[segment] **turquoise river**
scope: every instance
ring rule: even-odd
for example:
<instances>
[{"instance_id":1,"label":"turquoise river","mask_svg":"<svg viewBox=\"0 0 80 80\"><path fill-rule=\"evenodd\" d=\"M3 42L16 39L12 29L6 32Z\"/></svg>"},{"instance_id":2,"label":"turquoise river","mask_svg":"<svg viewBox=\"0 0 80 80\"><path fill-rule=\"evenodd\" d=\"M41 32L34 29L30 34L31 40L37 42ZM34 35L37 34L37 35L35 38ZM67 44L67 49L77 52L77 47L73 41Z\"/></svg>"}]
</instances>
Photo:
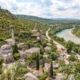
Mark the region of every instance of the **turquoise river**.
<instances>
[{"instance_id":1,"label":"turquoise river","mask_svg":"<svg viewBox=\"0 0 80 80\"><path fill-rule=\"evenodd\" d=\"M75 43L78 44L80 44L80 38L77 37L71 33L71 32L73 28L69 29L66 29L61 31L55 34L58 36L63 38L67 41L70 40Z\"/></svg>"}]
</instances>

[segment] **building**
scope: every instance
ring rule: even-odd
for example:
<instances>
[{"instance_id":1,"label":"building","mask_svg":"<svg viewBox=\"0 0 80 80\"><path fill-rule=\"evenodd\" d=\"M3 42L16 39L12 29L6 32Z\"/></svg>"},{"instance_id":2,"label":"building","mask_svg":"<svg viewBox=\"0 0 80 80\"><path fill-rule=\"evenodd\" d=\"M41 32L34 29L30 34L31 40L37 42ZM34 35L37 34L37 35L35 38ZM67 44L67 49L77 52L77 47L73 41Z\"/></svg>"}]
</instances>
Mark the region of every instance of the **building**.
<instances>
[{"instance_id":1,"label":"building","mask_svg":"<svg viewBox=\"0 0 80 80\"><path fill-rule=\"evenodd\" d=\"M26 79L24 80L40 80L31 73L26 73L28 74L25 74Z\"/></svg>"},{"instance_id":2,"label":"building","mask_svg":"<svg viewBox=\"0 0 80 80\"><path fill-rule=\"evenodd\" d=\"M37 24L36 22L35 25L35 26L33 30L32 31L33 34L38 34L36 33L40 31L36 28Z\"/></svg>"},{"instance_id":3,"label":"building","mask_svg":"<svg viewBox=\"0 0 80 80\"><path fill-rule=\"evenodd\" d=\"M13 52L11 46L7 44L3 44L5 45L2 45L0 49L0 53L5 63L9 63L14 61L13 54L12 56Z\"/></svg>"},{"instance_id":4,"label":"building","mask_svg":"<svg viewBox=\"0 0 80 80\"><path fill-rule=\"evenodd\" d=\"M40 42L42 42L42 31L40 29Z\"/></svg>"},{"instance_id":5,"label":"building","mask_svg":"<svg viewBox=\"0 0 80 80\"><path fill-rule=\"evenodd\" d=\"M15 43L14 32L14 30L13 25L10 25L11 29L11 36L12 34L11 38L10 38L6 40L7 44L10 44L8 45L13 46Z\"/></svg>"},{"instance_id":6,"label":"building","mask_svg":"<svg viewBox=\"0 0 80 80\"><path fill-rule=\"evenodd\" d=\"M27 55L38 54L40 54L40 48L34 47L32 48L31 48L27 50L24 51L22 50L19 51L20 55L21 60L22 59L26 58Z\"/></svg>"},{"instance_id":7,"label":"building","mask_svg":"<svg viewBox=\"0 0 80 80\"><path fill-rule=\"evenodd\" d=\"M45 63L44 66L44 72L48 72L50 68L50 63ZM53 69L58 69L59 68L59 64L54 61L52 61L53 65Z\"/></svg>"},{"instance_id":8,"label":"building","mask_svg":"<svg viewBox=\"0 0 80 80\"><path fill-rule=\"evenodd\" d=\"M11 46L12 46L12 39L10 38L6 40L7 44Z\"/></svg>"},{"instance_id":9,"label":"building","mask_svg":"<svg viewBox=\"0 0 80 80\"><path fill-rule=\"evenodd\" d=\"M34 76L39 77L37 76L42 76L43 75L42 72L38 71L34 71L33 74Z\"/></svg>"},{"instance_id":10,"label":"building","mask_svg":"<svg viewBox=\"0 0 80 80\"><path fill-rule=\"evenodd\" d=\"M46 51L51 52L51 48L47 46L43 49Z\"/></svg>"}]
</instances>

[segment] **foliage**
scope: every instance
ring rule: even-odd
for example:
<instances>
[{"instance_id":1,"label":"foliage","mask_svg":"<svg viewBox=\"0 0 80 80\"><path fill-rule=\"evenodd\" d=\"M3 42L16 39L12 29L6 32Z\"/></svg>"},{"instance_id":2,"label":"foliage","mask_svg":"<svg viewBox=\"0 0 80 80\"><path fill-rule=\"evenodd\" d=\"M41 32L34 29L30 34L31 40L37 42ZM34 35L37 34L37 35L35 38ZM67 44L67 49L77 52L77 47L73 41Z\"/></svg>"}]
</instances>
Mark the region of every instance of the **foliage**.
<instances>
[{"instance_id":1,"label":"foliage","mask_svg":"<svg viewBox=\"0 0 80 80\"><path fill-rule=\"evenodd\" d=\"M13 47L13 54L18 53L19 53L17 44L16 43Z\"/></svg>"},{"instance_id":2,"label":"foliage","mask_svg":"<svg viewBox=\"0 0 80 80\"><path fill-rule=\"evenodd\" d=\"M36 70L39 70L39 55L37 53L36 58Z\"/></svg>"},{"instance_id":3,"label":"foliage","mask_svg":"<svg viewBox=\"0 0 80 80\"><path fill-rule=\"evenodd\" d=\"M1 66L3 62L3 58L0 57L0 64Z\"/></svg>"},{"instance_id":4,"label":"foliage","mask_svg":"<svg viewBox=\"0 0 80 80\"><path fill-rule=\"evenodd\" d=\"M53 63L51 61L50 67L49 74L52 79L53 76Z\"/></svg>"},{"instance_id":5,"label":"foliage","mask_svg":"<svg viewBox=\"0 0 80 80\"><path fill-rule=\"evenodd\" d=\"M75 61L76 59L74 55L72 54L68 57L69 61Z\"/></svg>"},{"instance_id":6,"label":"foliage","mask_svg":"<svg viewBox=\"0 0 80 80\"><path fill-rule=\"evenodd\" d=\"M43 74L43 75L38 77L39 79L40 80L45 80L48 76L48 74L47 73Z\"/></svg>"},{"instance_id":7,"label":"foliage","mask_svg":"<svg viewBox=\"0 0 80 80\"><path fill-rule=\"evenodd\" d=\"M19 53L15 53L14 55L13 53L13 56L15 60L19 60L20 56L20 54Z\"/></svg>"},{"instance_id":8,"label":"foliage","mask_svg":"<svg viewBox=\"0 0 80 80\"><path fill-rule=\"evenodd\" d=\"M47 42L48 41L44 39L42 42L42 46L45 47L46 47Z\"/></svg>"},{"instance_id":9,"label":"foliage","mask_svg":"<svg viewBox=\"0 0 80 80\"><path fill-rule=\"evenodd\" d=\"M11 37L11 33L10 35L11 31L11 29L10 25L13 25L14 26L14 30L15 34L14 32L15 38L16 40L16 37L18 42L22 42L24 38L24 42L27 40L32 39L31 35L31 31L34 27L36 22L37 24L37 28L43 31L43 34L46 30L48 28L43 25L37 22L30 20L26 19L28 20L24 19L22 19L18 18L7 10L0 9L0 39L1 41L5 41L6 39Z\"/></svg>"},{"instance_id":10,"label":"foliage","mask_svg":"<svg viewBox=\"0 0 80 80\"><path fill-rule=\"evenodd\" d=\"M67 42L66 42L65 46L67 50L68 53L70 53L74 44L73 42L69 41Z\"/></svg>"},{"instance_id":11,"label":"foliage","mask_svg":"<svg viewBox=\"0 0 80 80\"><path fill-rule=\"evenodd\" d=\"M65 80L69 80L73 79L75 80L79 80L80 78L80 62L76 64L65 65L67 66L62 67L62 72L67 76L64 76ZM74 76L71 77L71 76L72 74ZM64 79L63 78L63 80L64 80ZM69 78L72 77L70 78L72 79Z\"/></svg>"},{"instance_id":12,"label":"foliage","mask_svg":"<svg viewBox=\"0 0 80 80\"><path fill-rule=\"evenodd\" d=\"M50 56L52 60L56 60L59 56L60 55L56 52L51 52Z\"/></svg>"},{"instance_id":13,"label":"foliage","mask_svg":"<svg viewBox=\"0 0 80 80\"><path fill-rule=\"evenodd\" d=\"M78 37L80 37L80 25L78 26L77 27L73 29L72 33Z\"/></svg>"}]
</instances>

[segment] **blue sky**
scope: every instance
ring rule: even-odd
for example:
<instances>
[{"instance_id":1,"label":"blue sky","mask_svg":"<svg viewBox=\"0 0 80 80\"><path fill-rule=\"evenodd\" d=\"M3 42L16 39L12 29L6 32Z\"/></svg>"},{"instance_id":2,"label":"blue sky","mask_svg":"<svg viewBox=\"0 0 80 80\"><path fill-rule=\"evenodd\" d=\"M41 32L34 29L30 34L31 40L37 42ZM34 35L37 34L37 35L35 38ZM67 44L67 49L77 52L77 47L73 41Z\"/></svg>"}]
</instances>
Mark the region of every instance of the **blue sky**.
<instances>
[{"instance_id":1,"label":"blue sky","mask_svg":"<svg viewBox=\"0 0 80 80\"><path fill-rule=\"evenodd\" d=\"M0 5L3 9L7 9L13 13L14 14L21 14L30 15L46 18L76 18L80 19L80 1L78 0L0 0Z\"/></svg>"}]
</instances>

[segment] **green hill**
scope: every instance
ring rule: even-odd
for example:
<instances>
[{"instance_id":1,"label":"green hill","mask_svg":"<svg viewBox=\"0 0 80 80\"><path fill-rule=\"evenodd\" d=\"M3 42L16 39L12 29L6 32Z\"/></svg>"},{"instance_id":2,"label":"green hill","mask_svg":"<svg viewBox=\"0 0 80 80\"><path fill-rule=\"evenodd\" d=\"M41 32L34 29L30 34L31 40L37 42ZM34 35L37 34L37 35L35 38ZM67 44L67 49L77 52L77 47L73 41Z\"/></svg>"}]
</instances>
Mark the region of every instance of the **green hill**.
<instances>
[{"instance_id":1,"label":"green hill","mask_svg":"<svg viewBox=\"0 0 80 80\"><path fill-rule=\"evenodd\" d=\"M57 24L62 26L62 25L66 24L64 25L72 25L76 24L74 25L80 24L80 20L76 20L74 19L72 20L68 19L70 20L66 19L68 20L60 19L58 18L53 20L51 19L46 19L34 16L24 15L16 15L16 17L30 20L36 21L44 25L51 26L53 26Z\"/></svg>"},{"instance_id":2,"label":"green hill","mask_svg":"<svg viewBox=\"0 0 80 80\"><path fill-rule=\"evenodd\" d=\"M34 27L36 22L37 24L37 28L43 31L43 32L48 28L43 25L37 22L30 20L24 19L16 18L16 16L7 10L0 9L0 41L2 41L6 40L6 39L11 37L11 32L10 25L13 25L15 29L15 38L21 41L25 41L29 38L29 34L31 34L30 29L31 31Z\"/></svg>"},{"instance_id":3,"label":"green hill","mask_svg":"<svg viewBox=\"0 0 80 80\"><path fill-rule=\"evenodd\" d=\"M78 26L77 27L73 29L72 33L78 37L80 37L80 25Z\"/></svg>"}]
</instances>

